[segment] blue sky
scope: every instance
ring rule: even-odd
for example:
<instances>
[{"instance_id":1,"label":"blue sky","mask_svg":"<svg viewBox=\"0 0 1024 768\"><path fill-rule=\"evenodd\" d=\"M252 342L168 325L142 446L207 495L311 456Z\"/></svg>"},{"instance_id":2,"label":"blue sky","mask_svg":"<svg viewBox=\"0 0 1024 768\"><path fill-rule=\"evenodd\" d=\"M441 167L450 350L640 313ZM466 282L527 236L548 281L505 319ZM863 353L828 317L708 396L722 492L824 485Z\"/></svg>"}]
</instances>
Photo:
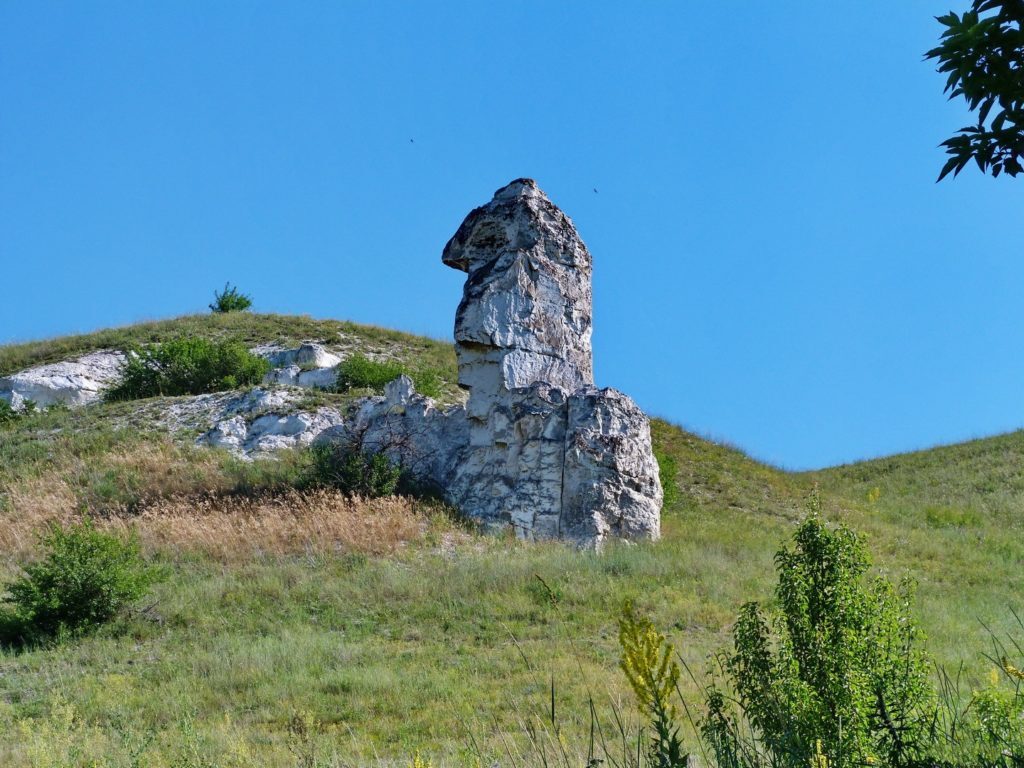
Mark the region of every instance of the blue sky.
<instances>
[{"instance_id":1,"label":"blue sky","mask_svg":"<svg viewBox=\"0 0 1024 768\"><path fill-rule=\"evenodd\" d=\"M933 183L944 158L937 144L968 120L961 106L944 100L942 79L922 57L940 31L932 17L967 2L619 2L3 3L0 19L0 344L204 310L214 289L230 279L255 296L257 310L342 318L449 338L463 275L440 265L440 250L468 211L513 177L530 176L572 217L595 257L595 354L598 383L626 390L647 410L787 467L809 468L994 433L1024 426L1024 180L984 178L971 166L957 180Z\"/></svg>"}]
</instances>

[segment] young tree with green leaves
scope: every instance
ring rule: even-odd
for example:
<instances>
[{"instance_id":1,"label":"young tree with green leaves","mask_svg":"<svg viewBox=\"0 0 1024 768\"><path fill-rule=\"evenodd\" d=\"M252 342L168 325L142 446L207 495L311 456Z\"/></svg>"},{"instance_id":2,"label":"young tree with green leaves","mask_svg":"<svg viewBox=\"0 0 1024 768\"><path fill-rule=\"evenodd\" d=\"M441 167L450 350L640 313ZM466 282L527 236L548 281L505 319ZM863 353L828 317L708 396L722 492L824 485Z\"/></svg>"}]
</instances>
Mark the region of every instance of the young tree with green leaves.
<instances>
[{"instance_id":1,"label":"young tree with green leaves","mask_svg":"<svg viewBox=\"0 0 1024 768\"><path fill-rule=\"evenodd\" d=\"M252 303L251 297L242 293L228 282L225 285L223 291L214 291L214 302L209 305L210 310L215 313L223 313L245 311L251 307Z\"/></svg>"},{"instance_id":2,"label":"young tree with green leaves","mask_svg":"<svg viewBox=\"0 0 1024 768\"><path fill-rule=\"evenodd\" d=\"M733 650L720 659L739 711L730 705L730 696L712 686L703 733L722 767L771 764L775 766L844 766L876 764L895 767L912 765L930 749L929 729L934 720L935 695L928 679L928 661L921 647L922 638L911 612L911 591L907 583L899 590L882 577L868 578L870 563L860 538L848 528L829 529L816 511L795 532L793 549L783 549L775 556L778 575L774 611L752 602L743 607L734 628Z\"/></svg>"}]
</instances>

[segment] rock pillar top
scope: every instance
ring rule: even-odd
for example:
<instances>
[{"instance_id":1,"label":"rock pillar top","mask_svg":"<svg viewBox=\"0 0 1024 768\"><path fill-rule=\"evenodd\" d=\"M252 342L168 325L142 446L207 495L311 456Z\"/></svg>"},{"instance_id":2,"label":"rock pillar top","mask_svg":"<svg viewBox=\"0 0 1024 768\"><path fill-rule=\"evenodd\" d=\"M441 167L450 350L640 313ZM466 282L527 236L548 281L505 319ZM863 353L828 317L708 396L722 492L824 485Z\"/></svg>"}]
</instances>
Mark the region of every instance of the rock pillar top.
<instances>
[{"instance_id":1,"label":"rock pillar top","mask_svg":"<svg viewBox=\"0 0 1024 768\"><path fill-rule=\"evenodd\" d=\"M498 190L490 202L471 211L443 251L442 262L468 274L455 322L455 337L460 385L470 390L470 399L498 395L500 391L526 387L539 382L569 390L593 384L592 345L592 257L570 220L531 179L518 179Z\"/></svg>"}]
</instances>

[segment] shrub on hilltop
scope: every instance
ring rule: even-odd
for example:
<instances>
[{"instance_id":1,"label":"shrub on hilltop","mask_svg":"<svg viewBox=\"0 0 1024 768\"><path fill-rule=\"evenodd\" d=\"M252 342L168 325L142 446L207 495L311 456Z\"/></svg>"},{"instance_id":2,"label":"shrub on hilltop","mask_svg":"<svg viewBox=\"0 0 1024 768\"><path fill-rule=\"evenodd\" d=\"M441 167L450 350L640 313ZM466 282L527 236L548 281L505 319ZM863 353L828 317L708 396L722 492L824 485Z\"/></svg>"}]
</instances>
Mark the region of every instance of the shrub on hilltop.
<instances>
[{"instance_id":1,"label":"shrub on hilltop","mask_svg":"<svg viewBox=\"0 0 1024 768\"><path fill-rule=\"evenodd\" d=\"M223 313L243 311L248 310L252 304L252 300L250 296L243 294L235 287L226 282L223 291L214 291L214 302L209 305L210 310L215 313Z\"/></svg>"},{"instance_id":2,"label":"shrub on hilltop","mask_svg":"<svg viewBox=\"0 0 1024 768\"><path fill-rule=\"evenodd\" d=\"M251 353L242 343L235 341L213 341L201 338L182 338L129 352L119 383L108 391L106 399L115 401L161 396L193 395L226 390L258 384L270 369L270 364L264 359Z\"/></svg>"}]
</instances>

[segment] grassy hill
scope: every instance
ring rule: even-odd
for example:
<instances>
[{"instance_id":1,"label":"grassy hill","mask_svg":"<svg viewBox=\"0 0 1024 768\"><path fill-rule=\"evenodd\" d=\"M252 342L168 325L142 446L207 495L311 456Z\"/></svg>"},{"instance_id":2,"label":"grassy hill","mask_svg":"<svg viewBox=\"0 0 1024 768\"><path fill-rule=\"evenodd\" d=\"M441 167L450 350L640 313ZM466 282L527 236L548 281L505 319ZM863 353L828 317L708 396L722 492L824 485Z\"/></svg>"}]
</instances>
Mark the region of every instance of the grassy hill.
<instances>
[{"instance_id":1,"label":"grassy hill","mask_svg":"<svg viewBox=\"0 0 1024 768\"><path fill-rule=\"evenodd\" d=\"M149 557L164 566L166 576L140 610L94 636L44 649L0 651L0 765L86 764L94 756L101 765L249 766L354 765L398 759L403 766L417 749L440 764L471 765L475 753L508 761L532 714L548 711L552 687L570 752L587 738L589 699L605 721L634 711L617 664L616 619L624 600L632 599L665 630L699 678L710 654L727 643L729 625L743 601L770 598L774 554L804 514L807 496L817 487L828 519L864 532L877 566L895 579L905 574L919 581L919 611L933 657L948 667L964 663L968 682L986 675L984 627L1007 627L1024 590L1024 432L809 473L784 473L658 419L652 428L670 496L657 544L611 546L603 555L577 552L556 543L532 544L480 536L438 504L401 499L355 502L328 492L299 493L289 489L302 455L245 464L217 451L189 447L147 422L144 403L120 403L41 413L0 431L0 572L8 578L32 551L33 533L47 521L97 513L105 527L136 530ZM319 340L446 368L454 376L454 357L448 344L350 323L242 314L190 317L38 343L0 347L0 374L88 350L171 338L181 333L242 337L248 342Z\"/></svg>"}]
</instances>

